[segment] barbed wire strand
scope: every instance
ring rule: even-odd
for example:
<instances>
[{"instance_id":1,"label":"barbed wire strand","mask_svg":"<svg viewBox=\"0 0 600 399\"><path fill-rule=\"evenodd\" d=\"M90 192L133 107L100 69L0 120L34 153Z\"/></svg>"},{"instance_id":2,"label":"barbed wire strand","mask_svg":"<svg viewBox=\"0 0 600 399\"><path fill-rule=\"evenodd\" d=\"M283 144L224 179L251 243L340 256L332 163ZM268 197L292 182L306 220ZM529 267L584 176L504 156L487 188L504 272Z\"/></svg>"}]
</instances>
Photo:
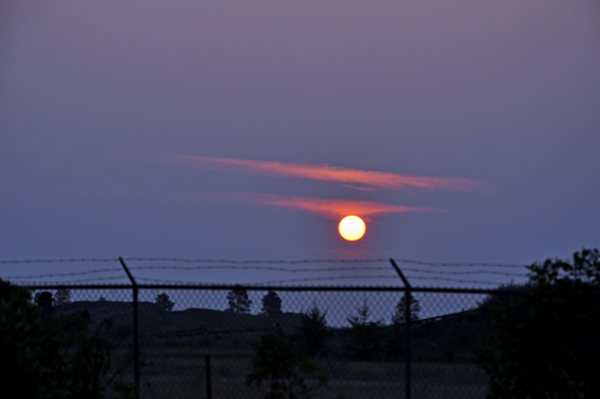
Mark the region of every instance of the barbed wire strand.
<instances>
[{"instance_id":1,"label":"barbed wire strand","mask_svg":"<svg viewBox=\"0 0 600 399\"><path fill-rule=\"evenodd\" d=\"M25 276L8 276L4 278L21 279L25 279L48 278L68 277L77 276L104 273L117 273L123 274L123 271L118 269L98 269L89 271L66 273L48 274L35 275Z\"/></svg>"},{"instance_id":2,"label":"barbed wire strand","mask_svg":"<svg viewBox=\"0 0 600 399\"><path fill-rule=\"evenodd\" d=\"M139 261L158 262L204 263L215 263L235 265L266 264L287 264L292 265L296 264L343 263L376 263L389 262L389 259L384 258L366 259L320 259L288 260L243 260L239 261L222 259L198 259L176 258L139 258L124 258L124 260L135 262ZM475 266L493 267L522 268L528 266L523 264L482 263L451 263L445 262L441 263L404 259L393 258L397 263L416 264L424 266L441 267L477 267ZM70 263L117 262L119 258L65 258L63 259L27 260L1 260L0 264L17 264L50 263Z\"/></svg>"},{"instance_id":3,"label":"barbed wire strand","mask_svg":"<svg viewBox=\"0 0 600 399\"><path fill-rule=\"evenodd\" d=\"M304 282L324 281L360 279L384 279L388 280L392 279L397 280L397 276L385 275L364 275L362 276L337 276L319 277L295 279L275 280L263 282L247 283L242 283L249 286L254 285L263 285L286 284ZM449 278L411 276L410 280L433 280L457 283L496 285L497 286L503 284L503 282L495 282L472 280L455 279ZM210 285L215 283L202 283L186 281L180 281L148 278L144 277L139 277L135 280L166 284L197 285ZM102 278L96 278L73 280L64 283L75 284L79 284L86 283L90 281L98 281L96 282L107 281L122 280L128 283L127 277L106 277ZM28 282L30 286L49 284L46 280L45 282ZM130 285L124 285L124 288L128 288ZM160 290L160 284L155 287ZM100 284L97 288L102 288Z\"/></svg>"},{"instance_id":4,"label":"barbed wire strand","mask_svg":"<svg viewBox=\"0 0 600 399\"><path fill-rule=\"evenodd\" d=\"M193 266L189 267L181 266L139 266L129 268L132 270L209 270L213 269L224 270L246 270L269 271L274 271L291 273L310 272L360 271L388 270L392 271L391 267L347 267L327 268L313 269L315 268L292 269L281 268L266 266L223 266ZM464 275L481 274L488 274L509 276L516 277L527 277L527 274L512 273L487 270L451 271L441 271L425 270L410 268L403 268L404 271L420 273L439 274Z\"/></svg>"},{"instance_id":5,"label":"barbed wire strand","mask_svg":"<svg viewBox=\"0 0 600 399\"><path fill-rule=\"evenodd\" d=\"M249 284L249 285L276 284L283 284L303 282L318 281L322 281L340 279L342 280L347 279L368 279L381 278L388 279L392 278L397 279L397 276L341 276L337 277L320 277L299 279L279 280L270 281L258 283ZM501 282L478 281L468 280L446 278L426 277L412 277L408 280L437 280L449 282L454 282L474 284L480 284L493 285L497 286L503 283Z\"/></svg>"},{"instance_id":6,"label":"barbed wire strand","mask_svg":"<svg viewBox=\"0 0 600 399\"><path fill-rule=\"evenodd\" d=\"M73 263L77 262L82 263L91 263L96 262L103 263L114 262L118 262L118 258L72 258L66 259L56 259L34 260L4 260L0 261L0 264L19 264L42 263Z\"/></svg>"},{"instance_id":7,"label":"barbed wire strand","mask_svg":"<svg viewBox=\"0 0 600 399\"><path fill-rule=\"evenodd\" d=\"M214 263L237 264L293 264L316 263L374 263L389 262L390 258L354 259L322 259L286 260L247 260L239 261L220 259L197 259L175 258L123 258L127 261L160 261L164 262L169 261L187 263ZM445 262L441 263L404 259L392 258L398 263L417 264L427 266L450 266L461 267L486 266L503 267L522 268L528 266L524 264L483 263L451 263Z\"/></svg>"},{"instance_id":8,"label":"barbed wire strand","mask_svg":"<svg viewBox=\"0 0 600 399\"><path fill-rule=\"evenodd\" d=\"M182 270L186 271L205 270L238 270L261 271L270 271L290 273L315 273L349 271L361 271L390 270L389 267L348 267L328 268L314 269L310 268L296 269L292 269L264 266L230 266L224 265L212 266L139 266L129 268L132 270ZM481 270L455 271L423 270L411 268L404 268L403 270L408 272L417 273L447 275L471 275L482 274L497 275L513 277L527 277L527 274L512 273L489 270ZM117 269L97 269L88 271L66 273L46 274L23 276L8 276L7 278L17 279L22 280L44 278L50 278L71 277L94 274L107 273L122 273L122 271Z\"/></svg>"},{"instance_id":9,"label":"barbed wire strand","mask_svg":"<svg viewBox=\"0 0 600 399\"><path fill-rule=\"evenodd\" d=\"M53 284L57 283L68 284L75 284L86 283L92 281L98 282L102 281L117 280L122 280L128 284L123 287L129 289L131 286L129 281L126 276L121 277L110 277L98 278L82 279L76 280L62 281L56 282L58 281L50 282ZM32 282L28 282L27 285L44 285L50 283L47 281L36 281ZM102 288L100 284L98 288Z\"/></svg>"}]
</instances>

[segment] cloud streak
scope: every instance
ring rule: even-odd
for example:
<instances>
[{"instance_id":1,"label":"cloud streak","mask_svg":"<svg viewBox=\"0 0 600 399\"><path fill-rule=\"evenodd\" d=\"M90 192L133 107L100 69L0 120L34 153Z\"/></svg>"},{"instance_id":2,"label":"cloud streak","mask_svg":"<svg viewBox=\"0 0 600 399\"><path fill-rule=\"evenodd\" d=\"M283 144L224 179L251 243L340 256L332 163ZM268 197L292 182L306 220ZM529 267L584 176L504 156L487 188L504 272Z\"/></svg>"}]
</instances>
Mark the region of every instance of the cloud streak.
<instances>
[{"instance_id":1,"label":"cloud streak","mask_svg":"<svg viewBox=\"0 0 600 399\"><path fill-rule=\"evenodd\" d=\"M470 190L483 184L483 182L464 179L448 179L435 177L417 176L409 176L386 172L361 170L332 166L325 164L307 164L287 163L207 157L200 157L185 155L160 156L163 161L168 163L237 172L250 173L278 177L284 177L336 182L354 189L371 191L377 189L397 190L410 187L425 189L443 189Z\"/></svg>"},{"instance_id":2,"label":"cloud streak","mask_svg":"<svg viewBox=\"0 0 600 399\"><path fill-rule=\"evenodd\" d=\"M264 205L294 209L326 217L326 218L338 220L349 215L356 215L368 220L372 217L385 214L430 211L430 209L419 207L412 207L368 201L337 199L325 199L305 197L293 197L274 195L247 193L219 193L218 197Z\"/></svg>"}]
</instances>

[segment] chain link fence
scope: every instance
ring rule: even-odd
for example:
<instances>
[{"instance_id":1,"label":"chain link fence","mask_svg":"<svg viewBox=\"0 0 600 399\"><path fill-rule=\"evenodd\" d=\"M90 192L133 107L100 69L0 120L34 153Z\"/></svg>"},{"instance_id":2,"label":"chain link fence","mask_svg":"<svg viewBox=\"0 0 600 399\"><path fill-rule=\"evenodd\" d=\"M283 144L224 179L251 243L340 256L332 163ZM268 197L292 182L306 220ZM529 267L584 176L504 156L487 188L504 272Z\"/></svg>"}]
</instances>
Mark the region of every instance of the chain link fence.
<instances>
[{"instance_id":1,"label":"chain link fence","mask_svg":"<svg viewBox=\"0 0 600 399\"><path fill-rule=\"evenodd\" d=\"M136 289L125 286L74 286L31 287L39 292L69 288L71 301L54 306L53 315L72 315L89 318L89 328L104 337L113 346L108 397L122 397L123 387L129 387L131 395L143 398L264 398L272 390L321 398L343 399L370 397L389 398L485 398L488 384L486 374L477 364L476 351L485 326L477 309L493 291L412 288L409 297L404 287L345 287L333 286L275 287L139 285Z\"/></svg>"},{"instance_id":2,"label":"chain link fence","mask_svg":"<svg viewBox=\"0 0 600 399\"><path fill-rule=\"evenodd\" d=\"M383 266L352 265L353 261L335 261L346 265L298 268L303 263L331 263L336 260L306 261L242 261L135 258L160 264L137 266L135 270L185 271L204 270L282 273L325 273L324 277L307 277L239 285L185 283L153 284L153 279L133 277L123 259L118 258L130 283L102 284L126 276L97 278L88 284L89 275L120 271L113 269L84 270L33 276L16 276L14 280L51 279L46 283L18 284L34 291L34 299L43 320L36 319L39 325L58 326L63 337L84 326L87 336L110 345L110 361L101 353L96 366L94 355L83 354L72 362L86 369L79 375L95 376L108 363L100 391L107 398L320 398L343 399L370 397L385 398L448 398L523 397L541 393L547 397L597 397L600 392L600 381L591 365L600 362L600 348L597 337L600 332L600 301L596 257L578 269L568 278L558 279L554 284L498 285L490 289L413 287L393 259L389 260L396 272L395 286L288 285L294 283L339 278L340 271L352 271L352 278L368 277ZM402 260L434 268L445 267L439 273L463 275L484 273L470 268L487 264L436 264ZM113 262L113 259L69 259L41 261L3 261L7 263L42 263ZM83 277L87 280L63 283L56 279ZM514 276L512 272L491 271L487 273ZM68 339L60 342L67 352L71 344ZM183 264L172 266L159 263L176 261ZM518 267L514 265L489 264L495 267ZM86 347L99 351L104 344ZM78 381L75 372L67 381ZM380 264L380 258L366 261ZM447 282L460 280L443 277Z\"/></svg>"}]
</instances>

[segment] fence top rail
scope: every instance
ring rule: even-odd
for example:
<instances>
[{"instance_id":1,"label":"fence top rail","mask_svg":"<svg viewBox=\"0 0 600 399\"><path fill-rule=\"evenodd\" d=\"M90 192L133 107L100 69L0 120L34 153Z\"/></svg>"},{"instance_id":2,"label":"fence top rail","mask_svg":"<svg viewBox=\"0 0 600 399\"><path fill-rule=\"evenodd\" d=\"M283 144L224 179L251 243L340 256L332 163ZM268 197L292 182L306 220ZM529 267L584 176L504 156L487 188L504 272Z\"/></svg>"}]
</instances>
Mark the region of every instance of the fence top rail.
<instances>
[{"instance_id":1,"label":"fence top rail","mask_svg":"<svg viewBox=\"0 0 600 399\"><path fill-rule=\"evenodd\" d=\"M353 286L331 285L297 285L293 286L226 284L184 284L137 284L137 289L142 290L212 290L216 291L225 290L231 290L235 288L242 288L248 291L279 291L298 292L302 291L313 292L321 291L327 292L405 292L408 288L401 286ZM519 295L525 292L521 290L497 288L471 288L449 287L417 287L413 286L409 289L414 292L449 293L482 294L496 294ZM133 285L129 284L71 284L50 283L46 284L20 285L20 286L34 290L49 289L91 289L128 290L133 289Z\"/></svg>"}]
</instances>

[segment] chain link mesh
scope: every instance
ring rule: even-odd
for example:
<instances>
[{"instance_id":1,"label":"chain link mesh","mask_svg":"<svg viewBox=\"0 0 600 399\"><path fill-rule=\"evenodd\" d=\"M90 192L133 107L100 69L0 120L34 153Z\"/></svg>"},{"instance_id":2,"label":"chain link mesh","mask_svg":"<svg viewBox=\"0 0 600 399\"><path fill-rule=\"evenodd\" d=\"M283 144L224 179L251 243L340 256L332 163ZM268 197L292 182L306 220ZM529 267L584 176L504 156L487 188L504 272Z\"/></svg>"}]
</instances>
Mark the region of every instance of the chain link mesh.
<instances>
[{"instance_id":1,"label":"chain link mesh","mask_svg":"<svg viewBox=\"0 0 600 399\"><path fill-rule=\"evenodd\" d=\"M208 398L208 377L212 398L264 398L278 384L281 389L290 389L299 395L333 399L373 397L382 398L405 398L406 352L405 295L404 291L298 291L267 291L249 287L237 290L200 288L166 289L156 287L139 289L138 314L140 361L140 398ZM487 377L477 363L476 351L485 333L477 307L486 298L486 294L426 292L411 292L410 318L412 398L484 398L487 390ZM131 289L72 289L70 302L55 306L55 315L84 315L90 319L89 328L106 338L112 346L112 363L107 382L107 397L119 397L119 389L130 389L134 384L133 329L133 302ZM291 361L277 360L277 353L265 354L263 342L267 339ZM257 366L261 360L275 363L275 371ZM207 356L210 363L210 377L207 373Z\"/></svg>"}]
</instances>

